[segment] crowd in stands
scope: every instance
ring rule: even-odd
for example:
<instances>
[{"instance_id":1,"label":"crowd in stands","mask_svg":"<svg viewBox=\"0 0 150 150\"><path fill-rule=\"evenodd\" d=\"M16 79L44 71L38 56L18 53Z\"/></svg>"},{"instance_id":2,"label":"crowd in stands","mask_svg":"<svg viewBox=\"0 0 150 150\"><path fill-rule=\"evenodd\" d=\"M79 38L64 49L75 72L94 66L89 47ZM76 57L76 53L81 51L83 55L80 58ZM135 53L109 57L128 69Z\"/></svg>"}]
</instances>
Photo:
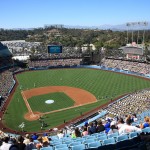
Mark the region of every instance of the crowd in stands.
<instances>
[{"instance_id":1,"label":"crowd in stands","mask_svg":"<svg viewBox=\"0 0 150 150\"><path fill-rule=\"evenodd\" d=\"M83 60L81 59L55 59L53 60L37 60L33 61L29 60L28 63L28 65L30 68L35 67L33 68L40 67L44 67L59 66L76 66L81 64L79 63Z\"/></svg>"},{"instance_id":2,"label":"crowd in stands","mask_svg":"<svg viewBox=\"0 0 150 150\"><path fill-rule=\"evenodd\" d=\"M108 59L103 59L102 61L102 65L106 67L119 69L122 70L128 70L134 72L145 74L150 74L150 64L137 62L134 62L122 60Z\"/></svg>"},{"instance_id":3,"label":"crowd in stands","mask_svg":"<svg viewBox=\"0 0 150 150\"><path fill-rule=\"evenodd\" d=\"M52 136L49 132L42 134L44 135L33 133L35 134L27 134L24 136L18 135L15 137L9 135L1 131L0 140L0 150L29 150L35 149L40 150L45 150L41 148L49 147L52 150L59 150L60 147L65 149L69 149L73 150L74 146L80 145L79 149L90 149L90 145L96 145L96 147L103 147L107 145L115 146L120 142L124 141L128 142L135 138L140 137L139 143L143 141L142 136L146 137L146 140L150 141L150 137L145 133L150 134L150 103L149 105L150 97L150 90L147 89L133 93L124 98L111 103L106 107L102 109L108 111L107 115L91 122L87 121L89 120L84 121L84 125L80 127L71 126L67 126L63 129L59 130L58 131L56 127L56 134ZM137 146L138 143L133 143Z\"/></svg>"},{"instance_id":4,"label":"crowd in stands","mask_svg":"<svg viewBox=\"0 0 150 150\"><path fill-rule=\"evenodd\" d=\"M31 56L31 59L35 60L50 59L66 59L75 58L73 59L77 58L81 58L82 56L82 54L81 53L77 53L73 52L73 53L66 52L55 54L51 54L46 52L46 53L35 54Z\"/></svg>"},{"instance_id":5,"label":"crowd in stands","mask_svg":"<svg viewBox=\"0 0 150 150\"><path fill-rule=\"evenodd\" d=\"M33 46L35 48L39 46L40 46L41 43L39 42L27 42L24 40L15 40L13 41L2 41L1 43L6 46L11 50L12 50L13 55L18 55L16 56L23 55L27 55L31 54L31 50Z\"/></svg>"},{"instance_id":6,"label":"crowd in stands","mask_svg":"<svg viewBox=\"0 0 150 150\"><path fill-rule=\"evenodd\" d=\"M14 81L15 82L13 78L13 73L9 70L3 70L5 71L0 71L0 82L1 80L0 85L0 93L1 95L4 99L3 103L4 103L9 95L11 90L14 85ZM2 103L1 106L2 108Z\"/></svg>"},{"instance_id":7,"label":"crowd in stands","mask_svg":"<svg viewBox=\"0 0 150 150\"><path fill-rule=\"evenodd\" d=\"M2 99L0 103L0 111L3 107L3 106L5 103L14 85L15 85L15 81L13 77L13 74L19 72L23 71L25 70L19 67L13 67L15 68L4 69L0 70L0 95L2 98Z\"/></svg>"},{"instance_id":8,"label":"crowd in stands","mask_svg":"<svg viewBox=\"0 0 150 150\"><path fill-rule=\"evenodd\" d=\"M39 150L45 150L41 148L49 147L52 150L59 150L60 147L64 149L69 150L69 149L73 150L74 146L79 145L84 147L79 147L79 149L86 149L90 148L90 145L94 145L97 147L113 144L115 144L111 146L116 146L116 143L118 143L122 141L127 141L137 137L141 134L142 136L142 133L150 133L150 118L146 116L144 119L145 119L142 123L137 126L134 126L131 124L139 120L138 119L135 114L131 115L133 116L129 115L124 119L122 118L113 118L107 117L103 120L99 119L98 121L90 122L91 123L85 122L85 123L83 127L79 128L78 127L70 129L70 132L66 132L65 130L59 130L56 135L51 136L47 133L43 133L43 135L39 135L35 133L33 134L26 134L25 136L17 135L16 137L7 135L3 133L2 135L1 133L0 144L0 150L30 150L34 149ZM139 142L143 140L141 139L140 138ZM126 147L128 146L127 144Z\"/></svg>"},{"instance_id":9,"label":"crowd in stands","mask_svg":"<svg viewBox=\"0 0 150 150\"><path fill-rule=\"evenodd\" d=\"M150 90L142 90L144 91L137 92L130 94L126 97L124 99L118 100L109 105L108 105L106 109L109 115L114 116L122 116L124 114L129 114L127 113L134 114L135 112L138 113L142 113L140 112L145 111L150 108Z\"/></svg>"}]
</instances>

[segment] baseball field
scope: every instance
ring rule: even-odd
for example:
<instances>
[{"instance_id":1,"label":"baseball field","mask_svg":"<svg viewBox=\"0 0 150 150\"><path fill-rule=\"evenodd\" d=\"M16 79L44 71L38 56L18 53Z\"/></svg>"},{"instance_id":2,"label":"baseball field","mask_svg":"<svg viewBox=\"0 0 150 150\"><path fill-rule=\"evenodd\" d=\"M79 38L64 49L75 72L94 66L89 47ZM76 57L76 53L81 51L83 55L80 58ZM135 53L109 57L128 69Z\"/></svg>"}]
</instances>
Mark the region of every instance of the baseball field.
<instances>
[{"instance_id":1,"label":"baseball field","mask_svg":"<svg viewBox=\"0 0 150 150\"><path fill-rule=\"evenodd\" d=\"M7 113L3 116L3 122L7 127L17 131L20 131L19 125L23 123L25 124L24 130L30 132L41 131L41 122L38 118L42 117L42 121L48 125L42 129L45 130L52 128L64 123L64 120L68 121L97 107L113 99L125 94L134 92L146 88L150 88L150 81L139 78L134 76L130 76L106 71L91 69L50 69L52 70L32 71L26 72L15 75L18 82L18 85L13 95L9 105L7 109Z\"/></svg>"}]
</instances>

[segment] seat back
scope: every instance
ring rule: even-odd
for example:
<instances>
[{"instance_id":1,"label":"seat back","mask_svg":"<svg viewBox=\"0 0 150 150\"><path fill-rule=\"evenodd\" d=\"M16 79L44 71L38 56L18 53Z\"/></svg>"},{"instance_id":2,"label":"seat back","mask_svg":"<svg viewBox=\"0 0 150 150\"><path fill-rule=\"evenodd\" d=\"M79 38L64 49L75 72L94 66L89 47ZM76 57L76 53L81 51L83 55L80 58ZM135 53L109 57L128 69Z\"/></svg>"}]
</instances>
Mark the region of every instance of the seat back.
<instances>
[{"instance_id":1,"label":"seat back","mask_svg":"<svg viewBox=\"0 0 150 150\"><path fill-rule=\"evenodd\" d=\"M117 132L111 134L110 135L109 133L108 138L116 137L120 134Z\"/></svg>"},{"instance_id":2,"label":"seat back","mask_svg":"<svg viewBox=\"0 0 150 150\"><path fill-rule=\"evenodd\" d=\"M72 145L71 150L84 150L85 149L85 145L84 144L81 144L73 146Z\"/></svg>"},{"instance_id":3,"label":"seat back","mask_svg":"<svg viewBox=\"0 0 150 150\"><path fill-rule=\"evenodd\" d=\"M135 137L137 137L138 133L137 135L137 132L132 132L130 133L129 134L129 138L131 139Z\"/></svg>"},{"instance_id":4,"label":"seat back","mask_svg":"<svg viewBox=\"0 0 150 150\"><path fill-rule=\"evenodd\" d=\"M101 146L101 143L98 141L96 141L88 144L88 148L99 148L97 147Z\"/></svg>"},{"instance_id":5,"label":"seat back","mask_svg":"<svg viewBox=\"0 0 150 150\"><path fill-rule=\"evenodd\" d=\"M113 137L105 140L104 139L102 143L104 144L102 145L115 144L116 143L114 138Z\"/></svg>"},{"instance_id":6,"label":"seat back","mask_svg":"<svg viewBox=\"0 0 150 150\"><path fill-rule=\"evenodd\" d=\"M116 138L117 143L118 142L121 141L128 140L128 135L126 133L125 135L121 135Z\"/></svg>"}]
</instances>

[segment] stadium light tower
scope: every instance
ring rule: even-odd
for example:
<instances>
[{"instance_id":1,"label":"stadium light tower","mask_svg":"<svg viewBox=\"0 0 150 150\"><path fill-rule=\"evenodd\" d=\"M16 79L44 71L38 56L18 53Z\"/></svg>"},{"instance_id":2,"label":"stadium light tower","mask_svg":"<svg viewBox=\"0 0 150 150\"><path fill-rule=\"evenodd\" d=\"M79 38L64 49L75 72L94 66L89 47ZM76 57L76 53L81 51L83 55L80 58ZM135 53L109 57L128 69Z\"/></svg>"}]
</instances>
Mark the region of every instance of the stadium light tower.
<instances>
[{"instance_id":1,"label":"stadium light tower","mask_svg":"<svg viewBox=\"0 0 150 150\"><path fill-rule=\"evenodd\" d=\"M145 29L144 27L143 36L143 45L145 42ZM145 27L148 26L148 22L143 22L143 24Z\"/></svg>"},{"instance_id":2,"label":"stadium light tower","mask_svg":"<svg viewBox=\"0 0 150 150\"><path fill-rule=\"evenodd\" d=\"M136 26L137 28L137 32L138 30L137 37L137 42L136 40L137 44L138 44L140 32L139 29L140 31L140 26L145 26L146 27L148 24L148 22L144 21L146 22L130 22L126 23L127 29L127 45L129 41L129 27L132 32L132 36L131 39L132 37L132 42L134 42L134 31L133 31ZM144 45L145 40L144 42L145 38L145 28L143 30L143 38L142 42Z\"/></svg>"}]
</instances>

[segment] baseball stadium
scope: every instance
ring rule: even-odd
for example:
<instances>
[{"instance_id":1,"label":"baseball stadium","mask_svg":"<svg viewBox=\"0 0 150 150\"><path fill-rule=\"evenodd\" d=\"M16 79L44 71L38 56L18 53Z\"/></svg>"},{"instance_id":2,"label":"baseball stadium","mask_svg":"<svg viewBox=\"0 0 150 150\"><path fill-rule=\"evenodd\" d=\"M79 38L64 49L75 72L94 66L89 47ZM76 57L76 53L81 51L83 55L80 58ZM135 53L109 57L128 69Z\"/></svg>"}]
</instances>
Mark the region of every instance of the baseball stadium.
<instances>
[{"instance_id":1,"label":"baseball stadium","mask_svg":"<svg viewBox=\"0 0 150 150\"><path fill-rule=\"evenodd\" d=\"M43 135L44 132L47 138L47 142L51 141L47 150L52 149L64 149L74 149L75 146L69 145L78 142L78 147L75 149L88 149L92 148L91 143L97 148L100 147L108 149L116 149L118 143L122 141L132 141L129 146L138 146L136 142L138 139L140 133L150 133L150 127L140 127L146 116L150 116L150 64L146 62L137 61L131 61L126 59L102 58L99 63L93 65L86 61L94 60L92 55L88 60L80 54L74 53L70 57L68 53L62 52L63 47L59 45L48 45L48 52L44 55L39 55L35 58L30 56L25 62L26 67L24 69L18 65L16 60L14 60L8 48L4 44L0 44L0 50L1 54L0 58L0 90L1 110L0 115L1 123L0 121L1 135L5 136L5 134L13 136L18 136L22 135L27 137L27 135ZM128 117L133 120L131 123L134 128L131 133L121 134L123 132L120 127L116 128L117 132L113 133L108 133L114 129L106 127L106 125L113 123L111 126L117 125L117 117L125 118L129 121ZM137 56L142 54L144 52L139 53L143 49L138 47L138 52L137 54L135 48L125 47L124 50L126 55L141 58ZM77 132L80 128L80 132L87 131L88 135L73 138L72 134ZM99 130L95 126L99 126L102 121L104 125L105 123L104 130ZM63 137L59 138L60 132L63 132ZM83 129L88 125L88 131ZM39 142L37 137L33 142Z\"/></svg>"}]
</instances>

